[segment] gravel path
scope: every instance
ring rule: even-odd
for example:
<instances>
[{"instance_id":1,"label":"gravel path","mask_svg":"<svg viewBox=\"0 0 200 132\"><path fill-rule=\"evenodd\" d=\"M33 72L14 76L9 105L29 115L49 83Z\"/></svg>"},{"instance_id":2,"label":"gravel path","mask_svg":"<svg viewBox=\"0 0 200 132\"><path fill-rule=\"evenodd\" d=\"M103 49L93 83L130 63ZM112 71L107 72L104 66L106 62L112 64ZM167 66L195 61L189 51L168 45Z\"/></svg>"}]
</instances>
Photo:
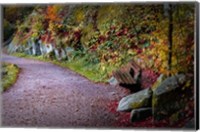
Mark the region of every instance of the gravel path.
<instances>
[{"instance_id":1,"label":"gravel path","mask_svg":"<svg viewBox=\"0 0 200 132\"><path fill-rule=\"evenodd\" d=\"M3 55L2 61L17 64L21 69L17 82L8 90L2 94L2 126L25 127L113 127L117 120L116 114L114 114L107 109L109 102L120 99L127 94L127 91L117 86L112 86L105 84L100 84L94 83L72 71L57 66L49 63L21 58L5 55Z\"/></svg>"}]
</instances>

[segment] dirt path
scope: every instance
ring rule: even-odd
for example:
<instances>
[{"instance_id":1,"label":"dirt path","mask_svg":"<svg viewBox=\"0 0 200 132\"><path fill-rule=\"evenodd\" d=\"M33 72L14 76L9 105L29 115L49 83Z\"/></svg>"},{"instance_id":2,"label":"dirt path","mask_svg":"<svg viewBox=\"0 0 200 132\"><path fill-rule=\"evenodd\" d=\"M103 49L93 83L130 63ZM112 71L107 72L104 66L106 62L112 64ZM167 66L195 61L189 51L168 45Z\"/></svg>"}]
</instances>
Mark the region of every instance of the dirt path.
<instances>
[{"instance_id":1,"label":"dirt path","mask_svg":"<svg viewBox=\"0 0 200 132\"><path fill-rule=\"evenodd\" d=\"M37 126L50 127L97 127L114 127L117 117L107 109L107 104L112 101L120 99L127 94L127 91L117 86L112 86L104 84L96 84L79 75L76 73L49 63L21 58L13 57L14 56L3 55L2 61L13 63L18 65L21 69L17 82L7 91L2 94L2 126L22 126L33 127Z\"/></svg>"}]
</instances>

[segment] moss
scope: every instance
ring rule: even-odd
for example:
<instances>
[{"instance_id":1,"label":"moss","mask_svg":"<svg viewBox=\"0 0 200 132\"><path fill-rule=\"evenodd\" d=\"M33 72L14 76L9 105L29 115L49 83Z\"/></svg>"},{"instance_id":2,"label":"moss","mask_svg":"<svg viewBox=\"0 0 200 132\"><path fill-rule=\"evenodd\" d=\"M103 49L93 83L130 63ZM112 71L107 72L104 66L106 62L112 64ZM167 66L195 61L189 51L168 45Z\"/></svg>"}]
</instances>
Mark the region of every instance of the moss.
<instances>
[{"instance_id":1,"label":"moss","mask_svg":"<svg viewBox=\"0 0 200 132\"><path fill-rule=\"evenodd\" d=\"M152 105L154 109L154 106L156 106L158 102L158 98L154 95L153 94L152 101Z\"/></svg>"},{"instance_id":2,"label":"moss","mask_svg":"<svg viewBox=\"0 0 200 132\"><path fill-rule=\"evenodd\" d=\"M155 83L153 84L151 89L154 91L155 90L156 90L167 77L165 75L161 74L157 79Z\"/></svg>"},{"instance_id":3,"label":"moss","mask_svg":"<svg viewBox=\"0 0 200 132\"><path fill-rule=\"evenodd\" d=\"M144 106L148 106L149 100L148 99L146 100L141 101L137 102L133 102L135 103L131 104L131 108L133 109L137 109L143 107Z\"/></svg>"},{"instance_id":4,"label":"moss","mask_svg":"<svg viewBox=\"0 0 200 132\"><path fill-rule=\"evenodd\" d=\"M7 63L3 63L2 67L2 71L0 72L5 72L5 75L2 76L2 90L4 91L6 90L16 82L18 75L20 71L20 69L16 66L18 65Z\"/></svg>"}]
</instances>

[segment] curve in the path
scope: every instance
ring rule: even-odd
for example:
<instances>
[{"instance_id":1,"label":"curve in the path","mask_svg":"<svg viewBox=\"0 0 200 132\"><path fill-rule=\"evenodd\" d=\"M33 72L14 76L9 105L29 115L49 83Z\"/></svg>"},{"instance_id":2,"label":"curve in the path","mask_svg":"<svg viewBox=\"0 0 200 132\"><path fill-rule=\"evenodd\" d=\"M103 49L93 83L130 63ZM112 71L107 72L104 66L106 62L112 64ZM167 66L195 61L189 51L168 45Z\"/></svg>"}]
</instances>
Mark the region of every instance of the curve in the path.
<instances>
[{"instance_id":1,"label":"curve in the path","mask_svg":"<svg viewBox=\"0 0 200 132\"><path fill-rule=\"evenodd\" d=\"M114 127L113 125L117 119L115 115L107 110L106 105L111 101L120 99L127 94L127 91L117 86L116 87L104 84L96 84L92 82L72 71L57 66L49 63L10 56L8 55L3 55L2 61L17 64L21 69L17 82L7 91L2 94L2 126L29 127Z\"/></svg>"}]
</instances>

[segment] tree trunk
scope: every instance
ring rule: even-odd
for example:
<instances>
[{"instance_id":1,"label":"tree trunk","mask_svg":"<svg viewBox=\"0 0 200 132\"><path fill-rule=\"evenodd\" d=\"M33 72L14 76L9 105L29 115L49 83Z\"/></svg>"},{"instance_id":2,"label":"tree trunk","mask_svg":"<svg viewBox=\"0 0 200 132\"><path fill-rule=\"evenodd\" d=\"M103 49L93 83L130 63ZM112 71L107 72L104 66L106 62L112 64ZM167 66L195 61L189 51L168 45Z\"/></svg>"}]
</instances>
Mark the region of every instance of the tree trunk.
<instances>
[{"instance_id":1,"label":"tree trunk","mask_svg":"<svg viewBox=\"0 0 200 132\"><path fill-rule=\"evenodd\" d=\"M168 56L168 69L170 73L171 76L172 61L172 53L173 39L173 18L172 14L173 16L172 6L170 3L169 8L169 16L168 14L169 19L169 23L168 27L169 25L168 30L168 47L169 51Z\"/></svg>"}]
</instances>

